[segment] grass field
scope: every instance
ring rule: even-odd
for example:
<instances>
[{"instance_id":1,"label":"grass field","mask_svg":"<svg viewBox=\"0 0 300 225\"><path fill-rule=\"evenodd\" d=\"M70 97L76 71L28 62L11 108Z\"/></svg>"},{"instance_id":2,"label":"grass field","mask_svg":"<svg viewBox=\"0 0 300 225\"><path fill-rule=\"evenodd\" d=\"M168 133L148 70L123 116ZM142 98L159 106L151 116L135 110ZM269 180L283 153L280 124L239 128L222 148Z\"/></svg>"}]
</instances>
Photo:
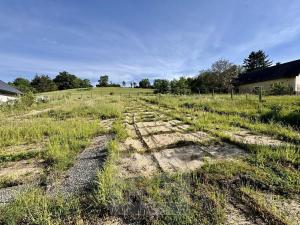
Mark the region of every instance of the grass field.
<instances>
[{"instance_id":1,"label":"grass field","mask_svg":"<svg viewBox=\"0 0 300 225\"><path fill-rule=\"evenodd\" d=\"M50 99L43 103L36 103L29 107L0 106L0 201L4 202L8 191L13 190L15 197L0 206L0 224L161 224L300 224L300 131L300 96L264 96L263 102L259 102L257 96L251 95L213 95L192 95L188 96L154 95L151 90L123 88L94 88L52 92L42 94ZM86 192L70 196L49 194L48 188L53 183L63 180L76 163L80 155L92 146L97 149L96 137L113 134L112 139L107 140L105 153L92 185L92 189Z\"/></svg>"}]
</instances>

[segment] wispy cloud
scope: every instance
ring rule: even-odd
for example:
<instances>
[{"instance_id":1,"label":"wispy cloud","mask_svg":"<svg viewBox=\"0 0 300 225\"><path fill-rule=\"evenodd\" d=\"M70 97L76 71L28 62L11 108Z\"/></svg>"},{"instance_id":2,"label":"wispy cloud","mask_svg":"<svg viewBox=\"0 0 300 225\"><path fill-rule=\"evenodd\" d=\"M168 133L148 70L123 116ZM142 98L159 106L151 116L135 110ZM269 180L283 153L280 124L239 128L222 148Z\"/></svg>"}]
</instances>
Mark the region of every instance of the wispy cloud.
<instances>
[{"instance_id":1,"label":"wispy cloud","mask_svg":"<svg viewBox=\"0 0 300 225\"><path fill-rule=\"evenodd\" d=\"M84 78L88 78L95 82L101 74L108 74L114 82L138 80L143 77L156 78L170 78L182 75L195 75L199 70L208 68L213 61L222 58L227 58L236 63L241 63L242 59L253 50L262 49L273 52L279 46L293 46L293 49L299 49L300 21L297 16L300 8L298 1L291 1L290 5L282 6L282 1L280 7L274 2L269 0L269 11L264 10L261 5L256 7L256 3L249 2L247 6L231 1L222 3L217 7L196 1L192 1L188 4L176 2L176 6L169 8L168 3L162 4L153 4L147 3L131 6L114 14L105 12L113 5L105 6L104 3L86 6L78 3L67 5L63 2L50 2L46 7L41 4L22 9L18 6L12 7L6 4L0 3L0 70L0 79L10 80L20 75L31 77L36 73L43 73L55 76L59 71L66 70ZM297 57L296 53L291 50L289 55ZM281 13L283 7L290 13ZM275 52L278 58L281 52ZM290 58L282 55L282 59ZM99 12L93 8L98 8ZM148 12L143 14L143 10Z\"/></svg>"}]
</instances>

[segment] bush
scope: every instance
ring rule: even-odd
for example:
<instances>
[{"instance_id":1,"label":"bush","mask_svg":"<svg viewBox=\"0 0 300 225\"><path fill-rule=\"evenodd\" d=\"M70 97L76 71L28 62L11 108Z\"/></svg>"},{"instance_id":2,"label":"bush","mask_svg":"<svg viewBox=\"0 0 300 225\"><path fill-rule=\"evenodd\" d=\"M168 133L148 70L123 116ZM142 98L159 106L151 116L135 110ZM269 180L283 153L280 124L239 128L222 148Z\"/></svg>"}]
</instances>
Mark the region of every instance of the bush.
<instances>
[{"instance_id":1,"label":"bush","mask_svg":"<svg viewBox=\"0 0 300 225\"><path fill-rule=\"evenodd\" d=\"M164 94L167 93L168 93L169 89L169 81L167 80L158 79L154 80L154 85L153 85L155 90L154 92L155 94L160 93Z\"/></svg>"},{"instance_id":2,"label":"bush","mask_svg":"<svg viewBox=\"0 0 300 225\"><path fill-rule=\"evenodd\" d=\"M273 120L276 121L280 120L282 112L283 107L281 106L283 105L279 105L275 104L270 106L270 110L266 112L261 114L261 120L264 122L268 122Z\"/></svg>"},{"instance_id":3,"label":"bush","mask_svg":"<svg viewBox=\"0 0 300 225\"><path fill-rule=\"evenodd\" d=\"M33 93L31 92L29 92L27 93L20 98L20 103L25 106L28 107L32 106L33 105L35 101L35 97Z\"/></svg>"},{"instance_id":4,"label":"bush","mask_svg":"<svg viewBox=\"0 0 300 225\"><path fill-rule=\"evenodd\" d=\"M289 85L285 85L285 84L281 82L279 83L275 83L271 85L271 88L269 94L274 95L289 95L293 94L293 88Z\"/></svg>"}]
</instances>

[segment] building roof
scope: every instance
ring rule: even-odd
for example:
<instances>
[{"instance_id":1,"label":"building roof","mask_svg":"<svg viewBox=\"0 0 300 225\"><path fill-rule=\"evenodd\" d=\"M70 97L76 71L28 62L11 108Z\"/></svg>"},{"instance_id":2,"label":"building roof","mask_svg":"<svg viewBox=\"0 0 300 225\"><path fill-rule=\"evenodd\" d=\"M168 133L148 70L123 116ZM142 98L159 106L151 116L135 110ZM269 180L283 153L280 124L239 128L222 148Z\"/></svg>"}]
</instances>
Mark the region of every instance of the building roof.
<instances>
[{"instance_id":1,"label":"building roof","mask_svg":"<svg viewBox=\"0 0 300 225\"><path fill-rule=\"evenodd\" d=\"M300 73L300 60L297 60L293 61L277 65L247 73L241 74L240 75L237 80L237 84L239 85L259 82L273 80L284 78L289 78L298 76Z\"/></svg>"},{"instance_id":2,"label":"building roof","mask_svg":"<svg viewBox=\"0 0 300 225\"><path fill-rule=\"evenodd\" d=\"M11 86L0 80L0 92L4 92L16 94L22 94L22 92L15 88Z\"/></svg>"}]
</instances>

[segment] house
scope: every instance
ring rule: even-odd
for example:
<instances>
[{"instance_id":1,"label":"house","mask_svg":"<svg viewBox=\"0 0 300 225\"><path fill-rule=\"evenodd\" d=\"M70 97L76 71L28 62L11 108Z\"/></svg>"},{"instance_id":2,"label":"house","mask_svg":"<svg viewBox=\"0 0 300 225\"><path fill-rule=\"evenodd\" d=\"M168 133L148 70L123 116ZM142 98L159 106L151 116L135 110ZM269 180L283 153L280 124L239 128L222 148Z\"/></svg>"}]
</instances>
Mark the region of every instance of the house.
<instances>
[{"instance_id":1,"label":"house","mask_svg":"<svg viewBox=\"0 0 300 225\"><path fill-rule=\"evenodd\" d=\"M0 80L0 103L2 102L6 102L10 100L14 100L15 99L22 94L22 92Z\"/></svg>"},{"instance_id":2,"label":"house","mask_svg":"<svg viewBox=\"0 0 300 225\"><path fill-rule=\"evenodd\" d=\"M256 89L261 87L265 91L269 91L273 84L279 83L292 88L295 93L300 93L300 60L297 60L285 63L254 71L242 74L238 77L237 82L238 87L240 93L248 93L252 92Z\"/></svg>"}]
</instances>

